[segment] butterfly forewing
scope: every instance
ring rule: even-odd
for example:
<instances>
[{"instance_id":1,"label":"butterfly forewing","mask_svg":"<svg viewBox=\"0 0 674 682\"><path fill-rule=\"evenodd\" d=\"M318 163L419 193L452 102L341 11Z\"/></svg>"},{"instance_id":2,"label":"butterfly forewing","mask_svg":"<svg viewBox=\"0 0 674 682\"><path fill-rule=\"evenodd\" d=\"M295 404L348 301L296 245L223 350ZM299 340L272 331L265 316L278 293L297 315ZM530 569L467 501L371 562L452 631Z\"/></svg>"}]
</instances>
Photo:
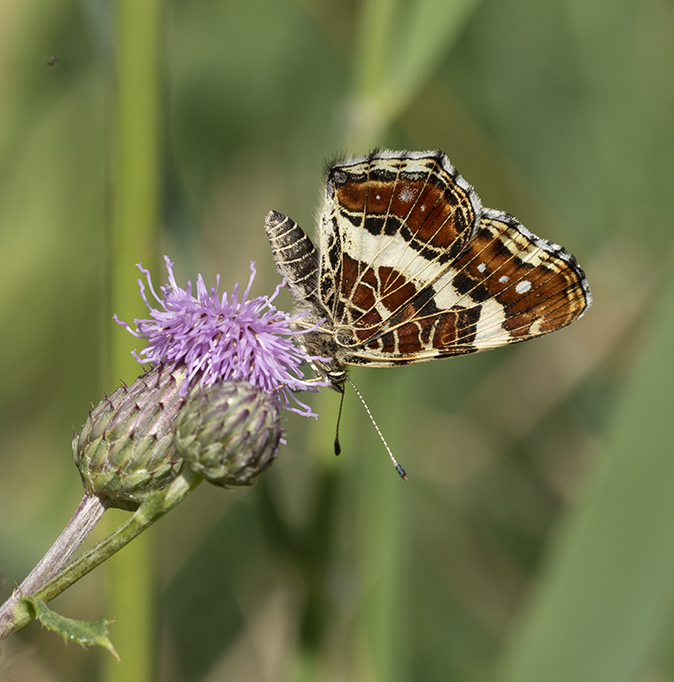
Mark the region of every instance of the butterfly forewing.
<instances>
[{"instance_id":1,"label":"butterfly forewing","mask_svg":"<svg viewBox=\"0 0 674 682\"><path fill-rule=\"evenodd\" d=\"M335 290L336 295L330 298L336 327L355 330L354 342L360 342L376 333L382 323L404 307L412 296L431 278L446 269L447 265L464 249L474 230L481 208L479 200L469 185L459 177L444 155L438 152L431 155L408 153L402 158L398 153L334 166L328 174L326 203L321 230L321 264L326 291Z\"/></svg>"}]
</instances>

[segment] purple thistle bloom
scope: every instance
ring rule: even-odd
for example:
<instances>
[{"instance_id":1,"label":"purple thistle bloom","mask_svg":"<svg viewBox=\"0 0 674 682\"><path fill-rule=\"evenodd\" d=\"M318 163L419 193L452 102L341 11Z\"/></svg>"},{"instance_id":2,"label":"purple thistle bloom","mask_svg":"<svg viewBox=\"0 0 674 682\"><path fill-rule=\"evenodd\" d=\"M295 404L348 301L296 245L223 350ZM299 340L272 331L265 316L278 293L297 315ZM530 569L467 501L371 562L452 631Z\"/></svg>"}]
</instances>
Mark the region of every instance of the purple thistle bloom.
<instances>
[{"instance_id":1,"label":"purple thistle bloom","mask_svg":"<svg viewBox=\"0 0 674 682\"><path fill-rule=\"evenodd\" d=\"M244 380L275 396L282 407L306 416L316 416L307 405L298 400L292 392L304 390L315 391L328 382L306 381L299 365L315 359L293 344L292 337L310 330L293 330L293 323L303 316L305 312L292 316L271 305L284 283L278 286L271 297L261 296L247 300L256 272L252 261L250 280L239 302L237 283L231 295L218 293L220 277L216 277L216 286L208 290L201 275L197 277L196 297L192 295L192 284L188 280L186 290L178 286L173 273L173 263L165 256L170 283L160 287L163 298L159 297L153 287L149 271L138 264L152 295L161 308L157 309L147 300L145 283L138 279L141 295L150 312L151 319L135 319L136 330L115 316L115 320L136 337L148 340L148 346L138 354L134 350L134 356L140 362L184 364L187 368L187 377L182 390L186 394L193 379L198 378L198 386L205 387L226 380ZM291 398L297 407L291 406Z\"/></svg>"}]
</instances>

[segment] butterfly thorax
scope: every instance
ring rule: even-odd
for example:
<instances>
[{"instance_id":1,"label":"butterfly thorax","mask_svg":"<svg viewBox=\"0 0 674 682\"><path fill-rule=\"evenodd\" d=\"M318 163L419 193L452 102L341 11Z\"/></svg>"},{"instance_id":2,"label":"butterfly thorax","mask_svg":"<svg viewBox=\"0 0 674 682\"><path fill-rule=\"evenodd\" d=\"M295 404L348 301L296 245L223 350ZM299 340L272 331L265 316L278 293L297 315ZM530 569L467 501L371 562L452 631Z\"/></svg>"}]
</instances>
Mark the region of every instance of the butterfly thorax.
<instances>
[{"instance_id":1,"label":"butterfly thorax","mask_svg":"<svg viewBox=\"0 0 674 682\"><path fill-rule=\"evenodd\" d=\"M320 379L330 381L334 388L341 391L341 386L346 380L346 365L341 359L343 349L338 342L335 334L321 325L315 329L296 336L297 342L310 357L315 358L309 362L311 367Z\"/></svg>"}]
</instances>

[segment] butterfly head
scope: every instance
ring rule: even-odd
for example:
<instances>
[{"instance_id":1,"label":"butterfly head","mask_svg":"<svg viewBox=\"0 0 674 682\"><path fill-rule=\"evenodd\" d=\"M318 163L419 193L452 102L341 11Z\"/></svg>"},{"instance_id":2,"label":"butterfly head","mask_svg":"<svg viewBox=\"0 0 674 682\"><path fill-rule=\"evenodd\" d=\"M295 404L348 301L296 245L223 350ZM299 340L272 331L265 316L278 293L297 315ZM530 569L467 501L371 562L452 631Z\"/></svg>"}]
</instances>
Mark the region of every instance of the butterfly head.
<instances>
[{"instance_id":1,"label":"butterfly head","mask_svg":"<svg viewBox=\"0 0 674 682\"><path fill-rule=\"evenodd\" d=\"M347 373L344 363L339 360L339 348L333 334L323 331L320 327L295 337L298 343L309 357L313 358L309 363L312 369L316 374L318 380L329 381L332 387L341 392L343 391L343 385L347 379Z\"/></svg>"}]
</instances>

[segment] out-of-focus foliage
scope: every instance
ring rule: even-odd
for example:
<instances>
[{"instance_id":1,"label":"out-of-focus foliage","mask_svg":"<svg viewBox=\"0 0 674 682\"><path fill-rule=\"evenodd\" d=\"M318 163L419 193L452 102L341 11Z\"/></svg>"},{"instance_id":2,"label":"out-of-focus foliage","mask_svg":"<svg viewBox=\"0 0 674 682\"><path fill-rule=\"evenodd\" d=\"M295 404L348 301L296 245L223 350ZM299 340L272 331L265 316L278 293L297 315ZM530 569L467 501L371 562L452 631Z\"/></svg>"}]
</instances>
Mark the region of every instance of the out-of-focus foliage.
<instances>
[{"instance_id":1,"label":"out-of-focus foliage","mask_svg":"<svg viewBox=\"0 0 674 682\"><path fill-rule=\"evenodd\" d=\"M551 337L490 353L392 370L364 369L351 373L411 480L400 482L353 392L346 395L339 458L331 454L339 396L330 390L308 398L322 417L317 422L287 417L287 443L274 465L251 490L227 491L204 486L157 525L157 677L168 682L326 680L436 681L533 680L674 681L672 459L672 302L660 294L670 286L674 172L674 5L663 0L489 0L436 4L431 0L197 0L165 3L164 250L175 260L179 280L221 273L224 289L248 278L250 259L260 270L253 294L270 293L278 282L263 229L264 215L276 208L311 232L325 161L362 143L413 149L442 148L488 205L512 212L529 228L573 251L587 272L596 302L582 321ZM0 280L0 567L3 599L37 561L74 511L82 490L69 454L72 431L83 423L89 405L116 387L100 380L106 333L104 285L114 31L110 4L101 0L5 0L0 7ZM102 654L68 646L32 624L0 648L0 675L19 680L96 680ZM72 618L114 618L104 610L105 570L101 568L54 602L56 610ZM358 118L374 100L379 122Z\"/></svg>"}]
</instances>

